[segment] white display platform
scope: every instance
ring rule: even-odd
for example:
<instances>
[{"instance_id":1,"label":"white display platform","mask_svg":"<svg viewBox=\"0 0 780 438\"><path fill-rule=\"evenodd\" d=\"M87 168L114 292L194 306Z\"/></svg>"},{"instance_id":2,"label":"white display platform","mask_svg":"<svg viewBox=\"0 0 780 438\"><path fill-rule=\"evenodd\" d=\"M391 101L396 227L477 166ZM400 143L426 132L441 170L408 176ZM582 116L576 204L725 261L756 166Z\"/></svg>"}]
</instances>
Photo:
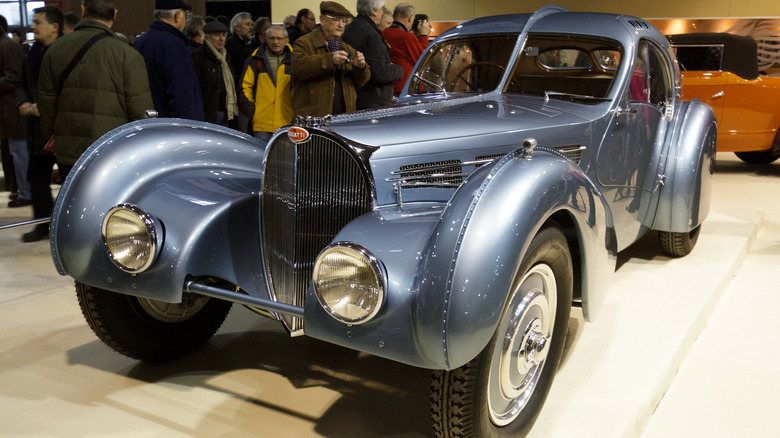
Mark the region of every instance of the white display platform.
<instances>
[{"instance_id":1,"label":"white display platform","mask_svg":"<svg viewBox=\"0 0 780 438\"><path fill-rule=\"evenodd\" d=\"M290 338L278 324L235 306L223 327L204 349L178 361L158 366L145 365L116 354L101 343L87 326L78 307L71 279L57 275L51 262L47 242L24 244L18 240L25 229L0 232L0 437L327 437L332 438L429 437L428 372L303 337ZM675 260L660 256L652 234L623 253L599 320L585 324L575 309L564 359L547 402L530 436L540 438L780 437L780 417L773 412L780 387L780 322L776 316L780 295L780 165L753 168L719 153L712 210L692 255ZM7 209L1 195L0 220L30 217L31 208Z\"/></svg>"}]
</instances>

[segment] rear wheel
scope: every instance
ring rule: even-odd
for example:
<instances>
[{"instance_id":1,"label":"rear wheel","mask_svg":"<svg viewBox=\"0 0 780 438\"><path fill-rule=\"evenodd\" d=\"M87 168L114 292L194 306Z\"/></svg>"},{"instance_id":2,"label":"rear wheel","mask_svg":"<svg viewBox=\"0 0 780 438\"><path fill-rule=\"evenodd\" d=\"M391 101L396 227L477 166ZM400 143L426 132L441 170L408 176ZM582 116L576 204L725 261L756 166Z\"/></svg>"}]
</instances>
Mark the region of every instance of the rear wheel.
<instances>
[{"instance_id":1,"label":"rear wheel","mask_svg":"<svg viewBox=\"0 0 780 438\"><path fill-rule=\"evenodd\" d=\"M668 232L658 231L659 242L663 252L667 255L674 257L681 257L687 255L691 252L697 241L700 233L701 226L699 226L689 232Z\"/></svg>"},{"instance_id":2,"label":"rear wheel","mask_svg":"<svg viewBox=\"0 0 780 438\"><path fill-rule=\"evenodd\" d=\"M762 151L740 152L736 152L735 155L741 160L749 164L769 164L777 160L780 156L780 148L777 149L773 148L773 149Z\"/></svg>"},{"instance_id":3,"label":"rear wheel","mask_svg":"<svg viewBox=\"0 0 780 438\"><path fill-rule=\"evenodd\" d=\"M117 352L132 358L150 362L157 362L173 359L190 353L203 345L214 335L225 319L233 303L202 296L185 293L181 303L168 303L151 299L130 296L101 289L76 282L77 298L83 314L93 332L105 343Z\"/></svg>"},{"instance_id":4,"label":"rear wheel","mask_svg":"<svg viewBox=\"0 0 780 438\"><path fill-rule=\"evenodd\" d=\"M435 371L432 378L431 399L433 425L436 436L440 438L471 437L512 437L523 436L529 431L540 412L549 391L562 354L571 307L573 283L573 272L571 258L567 243L561 231L553 226L544 229L534 238L508 294L509 298L493 339L477 357L462 367L449 371Z\"/></svg>"}]
</instances>

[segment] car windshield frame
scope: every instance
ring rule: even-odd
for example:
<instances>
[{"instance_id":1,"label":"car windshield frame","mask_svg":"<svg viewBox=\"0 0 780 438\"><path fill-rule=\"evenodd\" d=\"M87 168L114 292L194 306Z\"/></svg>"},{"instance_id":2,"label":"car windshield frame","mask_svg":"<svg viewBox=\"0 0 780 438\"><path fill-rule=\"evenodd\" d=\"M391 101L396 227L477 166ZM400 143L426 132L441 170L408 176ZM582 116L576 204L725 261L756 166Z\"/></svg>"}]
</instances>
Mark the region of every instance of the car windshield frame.
<instances>
[{"instance_id":1,"label":"car windshield frame","mask_svg":"<svg viewBox=\"0 0 780 438\"><path fill-rule=\"evenodd\" d=\"M591 35L530 33L523 48L514 65L509 65L520 33L462 35L436 42L428 51L413 75L408 89L411 96L422 96L432 94L477 94L497 91L505 94L542 96L546 98L564 99L587 103L598 103L608 100L623 62L625 50L619 42L611 39ZM551 53L556 50L562 54L579 62L567 62L556 65L551 64L552 57ZM505 82L504 88L498 88Z\"/></svg>"},{"instance_id":2,"label":"car windshield frame","mask_svg":"<svg viewBox=\"0 0 780 438\"><path fill-rule=\"evenodd\" d=\"M408 92L414 96L426 95L433 93L484 93L496 90L504 77L516 45L519 33L503 33L501 34L490 34L468 35L445 39L435 43L435 46L426 51L426 58L421 62L413 75Z\"/></svg>"}]
</instances>

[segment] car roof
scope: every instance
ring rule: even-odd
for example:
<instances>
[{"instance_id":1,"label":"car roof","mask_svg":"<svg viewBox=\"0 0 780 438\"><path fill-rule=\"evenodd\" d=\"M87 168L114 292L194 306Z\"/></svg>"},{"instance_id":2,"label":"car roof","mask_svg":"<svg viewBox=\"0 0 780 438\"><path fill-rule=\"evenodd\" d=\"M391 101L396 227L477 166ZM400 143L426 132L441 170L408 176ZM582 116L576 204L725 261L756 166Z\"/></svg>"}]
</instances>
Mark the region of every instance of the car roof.
<instances>
[{"instance_id":1,"label":"car roof","mask_svg":"<svg viewBox=\"0 0 780 438\"><path fill-rule=\"evenodd\" d=\"M539 18L528 30L533 33L566 33L585 34L613 39L627 46L630 45L640 37L651 37L663 44L667 43L662 34L653 26L644 20L636 17L605 13L559 11ZM460 24L443 33L440 38L445 39L461 35L516 33L521 32L526 23L532 18L532 14L509 14L477 18Z\"/></svg>"},{"instance_id":2,"label":"car roof","mask_svg":"<svg viewBox=\"0 0 780 438\"><path fill-rule=\"evenodd\" d=\"M718 45L724 45L724 52L722 62L722 69L733 73L745 79L756 79L759 75L758 65L757 44L755 40L749 36L744 36L725 33L692 33L688 34L667 35L667 37L673 46Z\"/></svg>"}]
</instances>

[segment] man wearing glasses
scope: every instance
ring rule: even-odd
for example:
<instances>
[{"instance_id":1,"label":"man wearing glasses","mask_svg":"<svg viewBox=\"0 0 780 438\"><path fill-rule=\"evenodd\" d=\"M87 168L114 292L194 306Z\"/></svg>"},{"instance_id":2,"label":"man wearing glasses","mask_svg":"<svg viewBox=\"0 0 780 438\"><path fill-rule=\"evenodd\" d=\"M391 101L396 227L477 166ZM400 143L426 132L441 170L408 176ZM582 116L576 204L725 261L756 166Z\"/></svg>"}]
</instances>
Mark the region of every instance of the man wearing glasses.
<instances>
[{"instance_id":1,"label":"man wearing glasses","mask_svg":"<svg viewBox=\"0 0 780 438\"><path fill-rule=\"evenodd\" d=\"M320 25L313 31L297 40L292 53L292 102L294 113L301 116L320 116L356 111L357 90L369 81L371 73L363 55L341 40L346 26L352 19L352 14L341 4L330 1L325 1L320 4Z\"/></svg>"},{"instance_id":2,"label":"man wearing glasses","mask_svg":"<svg viewBox=\"0 0 780 438\"><path fill-rule=\"evenodd\" d=\"M280 25L274 25L266 30L265 41L246 61L243 68L242 81L239 85L242 91L239 95L239 101L245 113L249 115L252 121L252 129L254 137L266 143L277 129L292 122L293 116L290 93L291 87L291 51L288 45L287 29Z\"/></svg>"},{"instance_id":3,"label":"man wearing glasses","mask_svg":"<svg viewBox=\"0 0 780 438\"><path fill-rule=\"evenodd\" d=\"M294 24L287 29L288 31L289 44L293 44L300 37L311 32L315 28L317 24L314 13L312 10L306 8L299 10L295 18Z\"/></svg>"},{"instance_id":4,"label":"man wearing glasses","mask_svg":"<svg viewBox=\"0 0 780 438\"><path fill-rule=\"evenodd\" d=\"M203 121L204 117L203 102L199 83L196 76L194 64L187 45L187 37L182 33L191 7L181 0L155 0L154 21L147 32L138 38L133 46L142 54L145 60L154 106L160 117L172 117Z\"/></svg>"}]
</instances>

